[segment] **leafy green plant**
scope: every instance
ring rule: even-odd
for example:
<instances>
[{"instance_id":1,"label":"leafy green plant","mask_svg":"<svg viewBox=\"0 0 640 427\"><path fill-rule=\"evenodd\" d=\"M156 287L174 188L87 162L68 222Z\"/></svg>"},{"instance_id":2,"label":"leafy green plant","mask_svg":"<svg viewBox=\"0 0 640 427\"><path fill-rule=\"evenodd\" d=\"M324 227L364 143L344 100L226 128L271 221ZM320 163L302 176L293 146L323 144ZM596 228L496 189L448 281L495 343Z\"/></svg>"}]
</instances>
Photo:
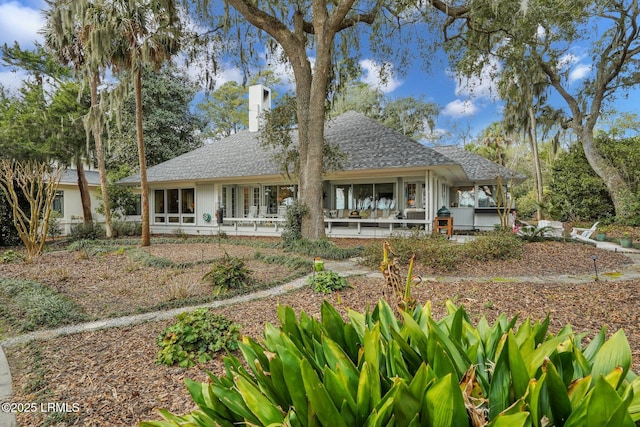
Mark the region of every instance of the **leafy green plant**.
<instances>
[{"instance_id":1,"label":"leafy green plant","mask_svg":"<svg viewBox=\"0 0 640 427\"><path fill-rule=\"evenodd\" d=\"M323 270L308 278L308 283L312 288L314 292L318 292L328 294L347 287L347 280L343 277L339 276L336 272L328 270Z\"/></svg>"},{"instance_id":2,"label":"leafy green plant","mask_svg":"<svg viewBox=\"0 0 640 427\"><path fill-rule=\"evenodd\" d=\"M531 225L522 226L518 235L523 239L529 242L536 242L546 240L548 235L553 231L552 227L547 226L543 227L538 227Z\"/></svg>"},{"instance_id":3,"label":"leafy green plant","mask_svg":"<svg viewBox=\"0 0 640 427\"><path fill-rule=\"evenodd\" d=\"M112 221L113 235L114 238L125 236L137 236L141 235L142 228L141 223L137 222L124 221L118 220Z\"/></svg>"},{"instance_id":4,"label":"leafy green plant","mask_svg":"<svg viewBox=\"0 0 640 427\"><path fill-rule=\"evenodd\" d=\"M94 221L83 224L83 223L72 226L68 238L73 241L82 240L95 240L105 238L106 233L103 227Z\"/></svg>"},{"instance_id":5,"label":"leafy green plant","mask_svg":"<svg viewBox=\"0 0 640 427\"><path fill-rule=\"evenodd\" d=\"M85 320L87 317L80 307L71 299L56 292L47 286L32 281L17 279L0 279L0 298L4 302L0 307L0 315L11 323L17 326L23 331L30 331L45 327L50 328Z\"/></svg>"},{"instance_id":6,"label":"leafy green plant","mask_svg":"<svg viewBox=\"0 0 640 427\"><path fill-rule=\"evenodd\" d=\"M161 348L157 356L156 363L170 366L176 364L182 367L189 368L198 363L204 363L210 360L215 353L221 350L234 350L238 348L238 338L240 326L220 315L216 315L206 308L179 314L176 318L177 322L169 327L156 338L157 345Z\"/></svg>"},{"instance_id":7,"label":"leafy green plant","mask_svg":"<svg viewBox=\"0 0 640 427\"><path fill-rule=\"evenodd\" d=\"M0 261L3 263L9 263L18 261L22 261L25 259L25 255L21 252L10 249L5 251L4 251L0 257Z\"/></svg>"},{"instance_id":8,"label":"leafy green plant","mask_svg":"<svg viewBox=\"0 0 640 427\"><path fill-rule=\"evenodd\" d=\"M276 254L266 255L259 251L255 253L254 258L265 263L270 264L274 264L293 269L299 269L310 270L313 265L313 261L305 258L294 256L286 255L282 255Z\"/></svg>"},{"instance_id":9,"label":"leafy green plant","mask_svg":"<svg viewBox=\"0 0 640 427\"><path fill-rule=\"evenodd\" d=\"M231 289L236 289L244 287L249 281L251 272L245 265L245 263L241 258L229 256L226 252L224 256L214 261L209 272L204 275L203 279L224 291Z\"/></svg>"},{"instance_id":10,"label":"leafy green plant","mask_svg":"<svg viewBox=\"0 0 640 427\"><path fill-rule=\"evenodd\" d=\"M53 209L49 218L49 223L47 233L50 238L54 239L62 234L62 227L60 223L60 219L63 215L58 211Z\"/></svg>"},{"instance_id":11,"label":"leafy green plant","mask_svg":"<svg viewBox=\"0 0 640 427\"><path fill-rule=\"evenodd\" d=\"M520 325L500 314L492 326L484 317L474 326L463 308L447 303L447 315L439 321L433 317L430 303L410 311L400 311L401 319L396 319L393 308L381 300L371 313L348 312L348 322L326 301L322 304L320 320L301 312L298 319L291 307L279 306L280 328L268 324L260 343L246 336L240 346L245 363L232 356L225 359L225 374L211 377L211 383L185 382L199 409L182 417L161 410L164 421L142 422L142 426L212 425L365 426L492 426L539 427L547 425L571 427L592 425L634 427L640 418L640 378L631 371L631 351L623 331L617 331L607 340L604 328L584 347L580 336L567 325L554 335L548 332L549 318L531 323L528 319Z\"/></svg>"},{"instance_id":12,"label":"leafy green plant","mask_svg":"<svg viewBox=\"0 0 640 427\"><path fill-rule=\"evenodd\" d=\"M290 245L299 240L302 239L302 220L309 209L297 199L287 210L285 221L283 225L283 230L281 234L281 237L285 246Z\"/></svg>"},{"instance_id":13,"label":"leafy green plant","mask_svg":"<svg viewBox=\"0 0 640 427\"><path fill-rule=\"evenodd\" d=\"M319 257L325 259L344 259L358 255L362 252L362 248L339 248L332 242L326 239L311 240L300 238L285 245L285 250L299 254L314 257Z\"/></svg>"}]
</instances>

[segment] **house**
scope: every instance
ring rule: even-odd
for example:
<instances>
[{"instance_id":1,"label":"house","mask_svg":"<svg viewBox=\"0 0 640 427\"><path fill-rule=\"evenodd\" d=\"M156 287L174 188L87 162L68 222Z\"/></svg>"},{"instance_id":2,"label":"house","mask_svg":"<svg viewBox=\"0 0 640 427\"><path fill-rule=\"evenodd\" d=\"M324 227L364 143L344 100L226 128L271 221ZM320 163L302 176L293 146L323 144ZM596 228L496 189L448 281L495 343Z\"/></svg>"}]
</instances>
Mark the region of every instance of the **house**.
<instances>
[{"instance_id":1,"label":"house","mask_svg":"<svg viewBox=\"0 0 640 427\"><path fill-rule=\"evenodd\" d=\"M443 206L450 206L453 211L453 226L457 229L492 229L499 221L495 196L497 189L496 176L514 176L513 172L480 157L454 147L430 148L356 112L348 112L326 122L325 139L338 147L348 158L342 169L325 174L323 185L324 214L327 234L331 236L385 236L400 228L420 226L430 230L438 210ZM213 234L221 232L251 235L277 234L287 208L297 196L297 182L283 176L273 158L274 152L259 144L259 113L270 105L270 91L262 86L252 86L249 92L249 130L237 133L147 169L151 210L150 219L151 233L173 233L176 229L189 234ZM130 176L119 182L126 185L139 185L139 176Z\"/></svg>"},{"instance_id":2,"label":"house","mask_svg":"<svg viewBox=\"0 0 640 427\"><path fill-rule=\"evenodd\" d=\"M61 228L61 234L65 235L69 234L73 226L79 224L83 223L83 210L78 181L77 169L71 168L65 170L58 185L53 205L53 210L59 213L58 223ZM96 221L104 220L102 216L96 213L95 209L99 206L100 200L99 192L100 186L100 179L98 171L85 169L85 173L90 193L92 213Z\"/></svg>"}]
</instances>

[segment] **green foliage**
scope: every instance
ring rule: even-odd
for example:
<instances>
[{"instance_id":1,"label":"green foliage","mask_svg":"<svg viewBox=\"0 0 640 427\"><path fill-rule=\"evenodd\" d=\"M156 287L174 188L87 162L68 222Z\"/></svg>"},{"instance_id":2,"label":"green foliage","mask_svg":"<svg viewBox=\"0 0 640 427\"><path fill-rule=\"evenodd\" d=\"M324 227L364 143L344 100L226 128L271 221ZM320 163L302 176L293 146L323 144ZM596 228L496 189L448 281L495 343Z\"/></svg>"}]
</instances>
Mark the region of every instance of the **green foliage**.
<instances>
[{"instance_id":1,"label":"green foliage","mask_svg":"<svg viewBox=\"0 0 640 427\"><path fill-rule=\"evenodd\" d=\"M141 426L193 425L197 426L250 424L254 425L331 426L465 426L469 425L510 426L564 425L569 426L610 425L633 427L640 416L640 378L631 371L631 351L623 331L619 330L606 341L604 328L584 347L580 336L567 325L555 335L548 333L549 319L532 322L527 318L521 325L501 314L491 326L483 316L475 327L465 310L447 301L447 316L438 320L433 317L430 302L409 312L400 311L401 319L397 319L392 308L381 300L371 313L348 312L349 323L325 300L319 320L302 312L297 319L292 307L278 307L279 328L268 324L260 343L246 336L240 346L245 363L232 356L225 358L225 374L211 377L211 382L203 383L187 380L187 387L199 409L190 414L178 416L165 411L160 412L166 422L143 422Z\"/></svg>"},{"instance_id":2,"label":"green foliage","mask_svg":"<svg viewBox=\"0 0 640 427\"><path fill-rule=\"evenodd\" d=\"M25 255L23 253L13 250L10 249L5 251L1 254L0 259L1 263L9 263L18 261L22 261L25 259Z\"/></svg>"},{"instance_id":3,"label":"green foliage","mask_svg":"<svg viewBox=\"0 0 640 427\"><path fill-rule=\"evenodd\" d=\"M241 258L229 256L226 252L224 256L214 261L209 272L204 275L203 279L225 291L231 289L238 289L244 287L250 280L250 270L246 268L245 263Z\"/></svg>"},{"instance_id":4,"label":"green foliage","mask_svg":"<svg viewBox=\"0 0 640 427\"><path fill-rule=\"evenodd\" d=\"M126 236L140 236L142 231L141 223L137 222L123 221L114 220L112 223L113 237L116 238Z\"/></svg>"},{"instance_id":5,"label":"green foliage","mask_svg":"<svg viewBox=\"0 0 640 427\"><path fill-rule=\"evenodd\" d=\"M85 320L87 317L79 306L73 300L56 292L47 286L32 281L17 279L6 279L0 278L0 299L2 303L0 307L0 315L11 323L17 326L23 331L30 331L40 328L50 328Z\"/></svg>"},{"instance_id":6,"label":"green foliage","mask_svg":"<svg viewBox=\"0 0 640 427\"><path fill-rule=\"evenodd\" d=\"M256 252L254 256L255 259L263 262L269 264L274 264L282 266L286 268L295 269L300 269L309 271L313 267L314 263L309 259L300 257L284 255L266 255L260 252Z\"/></svg>"},{"instance_id":7,"label":"green foliage","mask_svg":"<svg viewBox=\"0 0 640 427\"><path fill-rule=\"evenodd\" d=\"M328 294L347 287L347 282L346 278L339 276L336 272L328 270L323 270L308 278L308 283L312 288L314 292L318 292Z\"/></svg>"},{"instance_id":8,"label":"green foliage","mask_svg":"<svg viewBox=\"0 0 640 427\"><path fill-rule=\"evenodd\" d=\"M289 246L302 239L302 220L308 211L307 207L296 199L294 202L287 210L286 216L281 237L285 246Z\"/></svg>"},{"instance_id":9,"label":"green foliage","mask_svg":"<svg viewBox=\"0 0 640 427\"><path fill-rule=\"evenodd\" d=\"M147 251L143 249L139 249L135 248L137 249L132 249L127 252L130 259L136 262L140 263L146 267L159 268L170 268L175 266L175 263L171 260L166 258L154 256Z\"/></svg>"},{"instance_id":10,"label":"green foliage","mask_svg":"<svg viewBox=\"0 0 640 427\"><path fill-rule=\"evenodd\" d=\"M503 230L482 235L465 244L461 251L464 257L480 261L503 260L517 258L521 258L524 252L522 241L518 237L518 236L509 230Z\"/></svg>"},{"instance_id":11,"label":"green foliage","mask_svg":"<svg viewBox=\"0 0 640 427\"><path fill-rule=\"evenodd\" d=\"M101 225L94 221L91 222L78 224L71 227L70 233L68 237L71 241L84 240L95 240L104 238L107 235L104 229Z\"/></svg>"},{"instance_id":12,"label":"green foliage","mask_svg":"<svg viewBox=\"0 0 640 427\"><path fill-rule=\"evenodd\" d=\"M397 260L403 263L407 263L412 255L416 255L416 262L436 272L448 272L455 271L458 265L463 264L469 260L488 261L494 259L505 259L520 258L523 253L523 241L510 231L495 231L480 235L463 245L447 240L441 235L434 235L420 231L415 231L411 236L395 236L388 239ZM380 244L373 243L366 247L362 256L365 264L374 267L378 266L383 258L383 250Z\"/></svg>"},{"instance_id":13,"label":"green foliage","mask_svg":"<svg viewBox=\"0 0 640 427\"><path fill-rule=\"evenodd\" d=\"M62 228L60 224L60 220L59 219L63 216L57 210L52 210L49 220L49 224L47 233L50 238L54 239L62 234Z\"/></svg>"},{"instance_id":14,"label":"green foliage","mask_svg":"<svg viewBox=\"0 0 640 427\"><path fill-rule=\"evenodd\" d=\"M109 205L113 219L118 219L125 218L130 215L135 215L139 214L138 209L140 202L140 195L134 193L130 187L117 184L117 181L133 174L135 169L125 164L119 164L116 169L110 170L107 174L107 191L109 199ZM99 205L95 211L104 215L104 203L100 199ZM116 225L114 220L112 226L114 228L113 233L116 238ZM100 191L100 198L104 197Z\"/></svg>"},{"instance_id":15,"label":"green foliage","mask_svg":"<svg viewBox=\"0 0 640 427\"><path fill-rule=\"evenodd\" d=\"M319 257L325 259L346 259L357 255L362 252L362 248L339 248L332 242L326 239L310 240L300 238L285 245L285 250L312 257Z\"/></svg>"},{"instance_id":16,"label":"green foliage","mask_svg":"<svg viewBox=\"0 0 640 427\"><path fill-rule=\"evenodd\" d=\"M531 225L528 225L521 227L519 236L528 242L537 242L542 241L547 239L548 234L553 232L552 227L539 227Z\"/></svg>"},{"instance_id":17,"label":"green foliage","mask_svg":"<svg viewBox=\"0 0 640 427\"><path fill-rule=\"evenodd\" d=\"M145 149L148 167L155 165L197 148L203 143L195 130L203 128L204 122L189 106L196 92L194 85L182 71L165 67L157 71L148 66L143 72L142 101L144 108L143 126ZM112 126L111 135L111 149L108 161L109 167L127 166L134 169L138 168L137 145L130 143L136 140L135 112L136 108L133 90L124 101L119 126Z\"/></svg>"},{"instance_id":18,"label":"green foliage","mask_svg":"<svg viewBox=\"0 0 640 427\"><path fill-rule=\"evenodd\" d=\"M581 146L574 143L567 152L561 154L554 163L551 180L549 184L549 210L552 217L562 220L580 221L587 221L600 220L613 217L614 213L613 205L603 181L593 171L587 161Z\"/></svg>"},{"instance_id":19,"label":"green foliage","mask_svg":"<svg viewBox=\"0 0 640 427\"><path fill-rule=\"evenodd\" d=\"M221 350L234 350L238 348L237 340L239 333L240 326L220 315L216 315L206 308L202 308L191 312L180 313L176 318L177 322L169 327L156 338L157 345L161 348L157 356L156 363L170 366L176 364L181 367L188 368L200 363L204 363L210 360L215 353Z\"/></svg>"}]
</instances>

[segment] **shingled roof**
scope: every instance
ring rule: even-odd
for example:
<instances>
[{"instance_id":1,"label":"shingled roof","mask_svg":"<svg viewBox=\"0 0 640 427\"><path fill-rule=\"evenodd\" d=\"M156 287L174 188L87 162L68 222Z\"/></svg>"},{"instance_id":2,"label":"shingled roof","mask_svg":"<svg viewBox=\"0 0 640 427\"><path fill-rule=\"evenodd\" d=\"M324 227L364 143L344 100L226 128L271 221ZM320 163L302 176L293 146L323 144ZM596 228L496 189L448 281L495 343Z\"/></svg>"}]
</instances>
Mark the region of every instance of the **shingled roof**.
<instances>
[{"instance_id":1,"label":"shingled roof","mask_svg":"<svg viewBox=\"0 0 640 427\"><path fill-rule=\"evenodd\" d=\"M391 168L420 167L442 165L457 165L458 162L395 131L359 113L351 111L326 122L325 137L329 143L336 144L348 155L348 159L343 171ZM160 182L190 180L207 180L255 176L278 175L280 171L272 158L272 152L260 145L257 132L242 131L152 167L147 170L148 182ZM120 183L139 183L139 175L124 178ZM292 137L297 140L297 131Z\"/></svg>"},{"instance_id":2,"label":"shingled roof","mask_svg":"<svg viewBox=\"0 0 640 427\"><path fill-rule=\"evenodd\" d=\"M460 164L468 177L470 181L476 182L481 181L495 181L496 177L500 176L504 178L513 178L518 181L526 178L509 169L486 158L457 146L440 146L432 148L436 151Z\"/></svg>"}]
</instances>

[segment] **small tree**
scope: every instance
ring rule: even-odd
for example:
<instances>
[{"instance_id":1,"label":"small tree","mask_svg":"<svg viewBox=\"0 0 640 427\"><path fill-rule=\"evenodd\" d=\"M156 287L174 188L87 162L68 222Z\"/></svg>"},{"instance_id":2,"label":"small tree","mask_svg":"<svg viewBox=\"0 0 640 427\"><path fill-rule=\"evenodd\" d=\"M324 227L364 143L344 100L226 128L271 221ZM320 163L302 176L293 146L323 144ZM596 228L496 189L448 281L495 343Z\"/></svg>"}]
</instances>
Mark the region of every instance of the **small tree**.
<instances>
[{"instance_id":1,"label":"small tree","mask_svg":"<svg viewBox=\"0 0 640 427\"><path fill-rule=\"evenodd\" d=\"M31 161L21 162L13 160L1 160L0 165L0 187L4 192L13 211L13 221L20 237L25 246L29 261L42 252L45 244L54 200L59 183L65 168L52 169L47 163ZM22 208L19 195L25 198L29 206L28 212Z\"/></svg>"}]
</instances>

